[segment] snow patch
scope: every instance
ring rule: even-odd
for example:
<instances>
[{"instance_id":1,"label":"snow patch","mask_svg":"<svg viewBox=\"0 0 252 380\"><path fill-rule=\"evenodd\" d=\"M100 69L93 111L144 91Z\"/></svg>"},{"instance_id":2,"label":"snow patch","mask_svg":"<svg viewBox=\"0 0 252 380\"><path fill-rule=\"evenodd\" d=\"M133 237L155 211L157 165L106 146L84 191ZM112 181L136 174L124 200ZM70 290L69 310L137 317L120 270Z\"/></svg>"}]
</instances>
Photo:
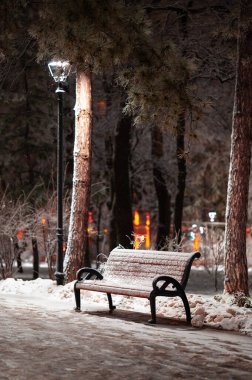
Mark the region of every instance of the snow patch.
<instances>
[{"instance_id":1,"label":"snow patch","mask_svg":"<svg viewBox=\"0 0 252 380\"><path fill-rule=\"evenodd\" d=\"M252 308L240 307L232 303L232 297L225 295L217 296L219 297L188 294L188 300L190 305L192 316L192 325L199 328L205 326L209 326L220 329L232 331L237 331L252 336ZM53 301L64 302L64 308L72 310L75 305L74 296L74 281L63 286L57 286L55 281L47 279L38 279L30 281L16 280L12 278L0 281L0 293L5 294L17 295L20 300L20 296L29 297L30 303L35 300L45 307L53 308ZM157 314L165 317L185 320L185 313L183 304L180 298L160 298L157 299ZM150 313L149 301L145 299L113 295L114 304L120 309L130 310L139 312ZM90 307L94 309L98 304L105 308L109 307L106 294L97 292L86 291L82 291L81 294L83 308Z\"/></svg>"}]
</instances>

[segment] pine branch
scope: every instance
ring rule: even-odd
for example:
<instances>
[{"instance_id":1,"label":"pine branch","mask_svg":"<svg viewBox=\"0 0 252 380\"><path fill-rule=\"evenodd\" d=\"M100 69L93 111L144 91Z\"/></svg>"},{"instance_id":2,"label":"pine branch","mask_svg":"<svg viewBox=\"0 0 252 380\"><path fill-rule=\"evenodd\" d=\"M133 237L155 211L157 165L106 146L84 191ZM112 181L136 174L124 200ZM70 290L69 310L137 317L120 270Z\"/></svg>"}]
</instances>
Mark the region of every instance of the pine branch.
<instances>
[{"instance_id":1,"label":"pine branch","mask_svg":"<svg viewBox=\"0 0 252 380\"><path fill-rule=\"evenodd\" d=\"M175 12L180 15L184 15L185 13L198 14L206 12L208 10L222 12L226 13L230 13L230 11L227 7L223 6L219 5L221 6L216 5L218 6L209 6L198 8L191 8L185 9L173 6L166 6L162 7L152 6L148 6L144 8L147 12L164 11L170 11Z\"/></svg>"}]
</instances>

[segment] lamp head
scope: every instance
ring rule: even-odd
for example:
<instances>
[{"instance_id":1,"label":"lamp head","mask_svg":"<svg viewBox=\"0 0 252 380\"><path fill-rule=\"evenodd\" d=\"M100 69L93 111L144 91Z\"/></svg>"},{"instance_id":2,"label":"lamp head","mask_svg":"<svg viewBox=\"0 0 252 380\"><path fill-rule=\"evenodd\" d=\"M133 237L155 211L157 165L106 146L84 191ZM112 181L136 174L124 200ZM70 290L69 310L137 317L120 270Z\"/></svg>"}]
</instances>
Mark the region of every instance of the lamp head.
<instances>
[{"instance_id":1,"label":"lamp head","mask_svg":"<svg viewBox=\"0 0 252 380\"><path fill-rule=\"evenodd\" d=\"M48 63L48 67L51 75L53 78L56 83L66 82L67 79L70 73L71 67L70 63L67 61L52 61Z\"/></svg>"}]
</instances>

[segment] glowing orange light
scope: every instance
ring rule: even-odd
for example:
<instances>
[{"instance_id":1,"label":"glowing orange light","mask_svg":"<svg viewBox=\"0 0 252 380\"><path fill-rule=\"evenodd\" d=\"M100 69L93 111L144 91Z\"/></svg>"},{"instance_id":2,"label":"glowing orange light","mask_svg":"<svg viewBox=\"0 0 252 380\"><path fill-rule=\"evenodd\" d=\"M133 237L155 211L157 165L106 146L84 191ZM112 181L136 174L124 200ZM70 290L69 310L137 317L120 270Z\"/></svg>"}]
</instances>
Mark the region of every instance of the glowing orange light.
<instances>
[{"instance_id":1,"label":"glowing orange light","mask_svg":"<svg viewBox=\"0 0 252 380\"><path fill-rule=\"evenodd\" d=\"M251 228L249 227L246 228L246 233L250 233L251 232Z\"/></svg>"},{"instance_id":2,"label":"glowing orange light","mask_svg":"<svg viewBox=\"0 0 252 380\"><path fill-rule=\"evenodd\" d=\"M150 228L147 226L145 227L146 231L145 243L146 249L149 249L150 247Z\"/></svg>"},{"instance_id":3,"label":"glowing orange light","mask_svg":"<svg viewBox=\"0 0 252 380\"><path fill-rule=\"evenodd\" d=\"M21 229L17 231L16 235L19 241L20 240L23 238L24 234L24 231L25 230Z\"/></svg>"},{"instance_id":4,"label":"glowing orange light","mask_svg":"<svg viewBox=\"0 0 252 380\"><path fill-rule=\"evenodd\" d=\"M140 224L140 216L138 211L136 210L134 213L134 219L133 223L135 226L139 226Z\"/></svg>"},{"instance_id":5,"label":"glowing orange light","mask_svg":"<svg viewBox=\"0 0 252 380\"><path fill-rule=\"evenodd\" d=\"M91 211L89 212L88 213L88 223L91 224L93 223L93 218L92 211Z\"/></svg>"},{"instance_id":6,"label":"glowing orange light","mask_svg":"<svg viewBox=\"0 0 252 380\"><path fill-rule=\"evenodd\" d=\"M149 226L150 224L150 213L148 212L146 212L146 226Z\"/></svg>"},{"instance_id":7,"label":"glowing orange light","mask_svg":"<svg viewBox=\"0 0 252 380\"><path fill-rule=\"evenodd\" d=\"M150 248L150 227L146 225L145 228L145 245L147 249Z\"/></svg>"},{"instance_id":8,"label":"glowing orange light","mask_svg":"<svg viewBox=\"0 0 252 380\"><path fill-rule=\"evenodd\" d=\"M145 245L146 249L149 249L150 247L150 213L148 212L146 212L146 217L145 234Z\"/></svg>"},{"instance_id":9,"label":"glowing orange light","mask_svg":"<svg viewBox=\"0 0 252 380\"><path fill-rule=\"evenodd\" d=\"M139 240L137 239L135 239L134 245L134 249L138 249L140 247Z\"/></svg>"},{"instance_id":10,"label":"glowing orange light","mask_svg":"<svg viewBox=\"0 0 252 380\"><path fill-rule=\"evenodd\" d=\"M146 244L146 249L149 249L150 247L150 240L149 236L146 236L146 242L145 246Z\"/></svg>"},{"instance_id":11,"label":"glowing orange light","mask_svg":"<svg viewBox=\"0 0 252 380\"><path fill-rule=\"evenodd\" d=\"M98 109L104 111L106 110L106 101L104 100L99 100L98 103Z\"/></svg>"},{"instance_id":12,"label":"glowing orange light","mask_svg":"<svg viewBox=\"0 0 252 380\"><path fill-rule=\"evenodd\" d=\"M108 233L108 229L106 228L104 228L104 234L107 234Z\"/></svg>"},{"instance_id":13,"label":"glowing orange light","mask_svg":"<svg viewBox=\"0 0 252 380\"><path fill-rule=\"evenodd\" d=\"M42 225L46 225L47 221L45 218L42 218L41 221Z\"/></svg>"},{"instance_id":14,"label":"glowing orange light","mask_svg":"<svg viewBox=\"0 0 252 380\"><path fill-rule=\"evenodd\" d=\"M200 238L199 233L195 233L195 238L193 244L195 252L196 251L198 251L200 247Z\"/></svg>"}]
</instances>

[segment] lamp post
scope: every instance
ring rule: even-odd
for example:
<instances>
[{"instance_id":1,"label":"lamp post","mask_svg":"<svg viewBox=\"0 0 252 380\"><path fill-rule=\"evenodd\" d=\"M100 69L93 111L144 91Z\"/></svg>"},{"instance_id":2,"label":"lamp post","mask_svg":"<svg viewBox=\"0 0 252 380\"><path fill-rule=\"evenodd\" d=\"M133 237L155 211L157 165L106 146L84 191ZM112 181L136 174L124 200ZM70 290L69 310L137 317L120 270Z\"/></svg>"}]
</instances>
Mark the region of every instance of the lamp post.
<instances>
[{"instance_id":1,"label":"lamp post","mask_svg":"<svg viewBox=\"0 0 252 380\"><path fill-rule=\"evenodd\" d=\"M214 244L213 240L214 236L213 235L214 229L213 227L214 223L217 213L214 211L210 211L208 214L210 220L211 226L211 239L210 241L212 252L214 252Z\"/></svg>"},{"instance_id":2,"label":"lamp post","mask_svg":"<svg viewBox=\"0 0 252 380\"><path fill-rule=\"evenodd\" d=\"M67 80L71 67L69 62L63 61L53 61L49 63L48 62L48 66L50 73L55 81L58 85L56 92L58 96L58 117L57 140L57 231L57 266L55 274L57 285L63 285L64 281L63 264L63 245L64 241L63 230L63 187L64 165L64 157L63 134L63 94L65 91L63 87L63 83Z\"/></svg>"}]
</instances>

